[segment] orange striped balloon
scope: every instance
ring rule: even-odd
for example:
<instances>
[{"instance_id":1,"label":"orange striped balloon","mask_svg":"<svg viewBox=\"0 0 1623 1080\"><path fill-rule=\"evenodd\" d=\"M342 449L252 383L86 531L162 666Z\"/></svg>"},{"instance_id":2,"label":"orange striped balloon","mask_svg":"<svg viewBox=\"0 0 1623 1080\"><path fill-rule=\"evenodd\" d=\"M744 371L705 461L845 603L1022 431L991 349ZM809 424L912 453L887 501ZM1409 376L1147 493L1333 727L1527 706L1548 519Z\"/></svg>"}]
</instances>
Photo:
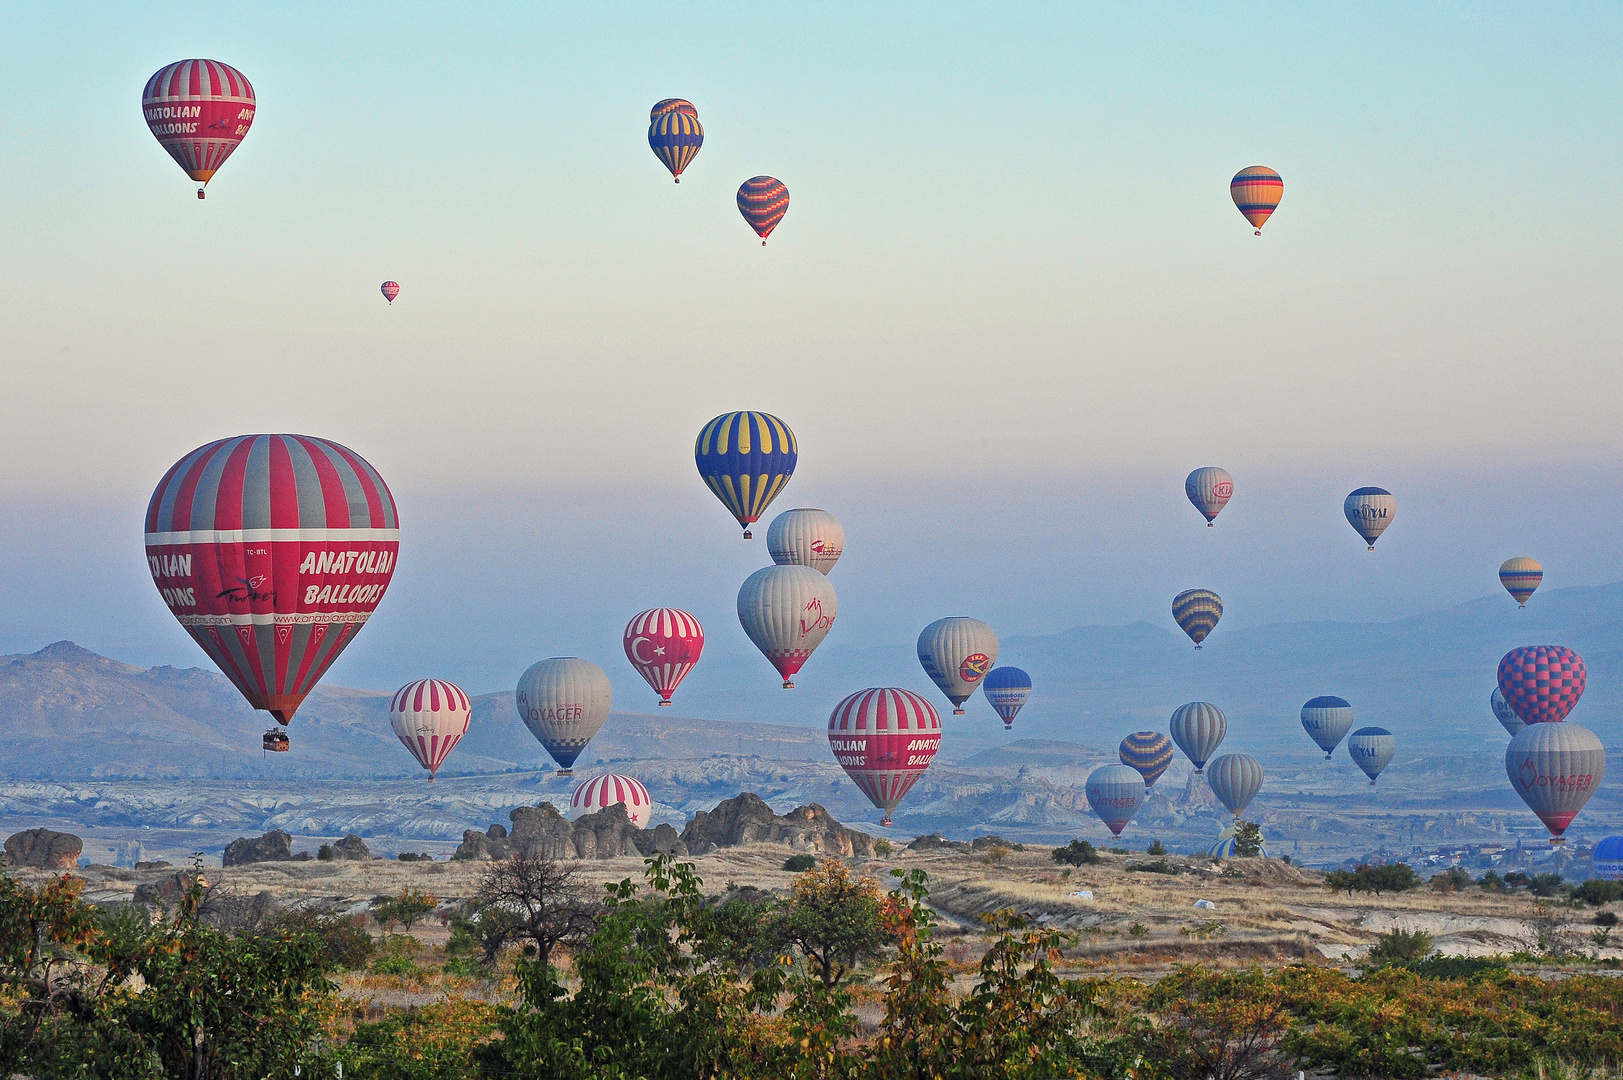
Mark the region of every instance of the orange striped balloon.
<instances>
[{"instance_id":1,"label":"orange striped balloon","mask_svg":"<svg viewBox=\"0 0 1623 1080\"><path fill-rule=\"evenodd\" d=\"M1261 228L1278 206L1282 198L1283 182L1278 173L1265 166L1252 166L1241 170L1231 181L1231 196L1237 208L1254 228L1257 235L1261 236Z\"/></svg>"}]
</instances>

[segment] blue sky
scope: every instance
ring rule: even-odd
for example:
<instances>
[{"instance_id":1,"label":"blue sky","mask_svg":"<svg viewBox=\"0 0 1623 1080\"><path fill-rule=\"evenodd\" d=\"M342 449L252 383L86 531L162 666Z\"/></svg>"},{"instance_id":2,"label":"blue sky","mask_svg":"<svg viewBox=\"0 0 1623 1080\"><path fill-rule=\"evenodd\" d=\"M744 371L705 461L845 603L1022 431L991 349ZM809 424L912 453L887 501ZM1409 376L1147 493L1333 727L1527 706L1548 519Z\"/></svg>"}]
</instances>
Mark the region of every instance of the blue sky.
<instances>
[{"instance_id":1,"label":"blue sky","mask_svg":"<svg viewBox=\"0 0 1623 1080\"><path fill-rule=\"evenodd\" d=\"M198 443L247 430L294 430L338 439L367 456L394 488L404 527L400 575L376 619L329 678L378 688L435 673L493 690L541 656L576 652L619 672L619 626L641 607L673 602L701 613L718 648L748 648L732 617L733 591L766 554L742 542L691 466L692 435L716 412L748 406L783 415L801 438L802 468L777 506L824 505L848 522L837 637L852 645L904 641L939 614L979 614L1010 635L1141 618L1168 624L1170 595L1194 584L1223 592L1232 626L1305 618L1388 619L1488 593L1503 557L1539 556L1556 585L1618 580L1618 435L1620 11L1616 6L1303 8L1292 6L843 6L802 13L776 6L291 5L193 10L60 4L10 8L0 58L12 152L0 157L0 349L10 390L0 398L1 539L11 571L0 579L0 651L28 650L63 636L138 662L202 663L142 573L139 511L166 466ZM154 69L182 56L216 57L248 73L260 100L254 129L201 202L139 120L139 89ZM648 105L675 94L698 104L708 142L677 187L644 143ZM1287 184L1281 209L1258 240L1229 203L1227 178L1251 163L1276 167ZM759 172L784 178L794 203L764 251L732 206L737 183ZM1339 516L1342 495L1366 483L1398 493L1399 519L1371 557ZM1182 499L1182 475L1208 463L1235 473L1237 498L1210 532ZM392 310L376 292L385 277L404 287Z\"/></svg>"}]
</instances>

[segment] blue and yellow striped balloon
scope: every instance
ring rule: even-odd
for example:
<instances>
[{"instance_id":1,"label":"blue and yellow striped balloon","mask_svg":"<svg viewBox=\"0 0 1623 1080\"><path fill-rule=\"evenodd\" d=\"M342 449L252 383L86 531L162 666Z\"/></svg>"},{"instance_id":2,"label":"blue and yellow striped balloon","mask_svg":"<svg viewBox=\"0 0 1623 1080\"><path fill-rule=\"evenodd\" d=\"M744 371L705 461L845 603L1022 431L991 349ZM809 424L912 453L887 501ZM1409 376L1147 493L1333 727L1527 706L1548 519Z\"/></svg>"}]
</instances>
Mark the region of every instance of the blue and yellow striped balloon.
<instances>
[{"instance_id":1,"label":"blue and yellow striped balloon","mask_svg":"<svg viewBox=\"0 0 1623 1080\"><path fill-rule=\"evenodd\" d=\"M1205 589L1191 589L1180 593L1173 599L1172 614L1179 627L1191 638L1197 649L1217 624L1223 613L1223 603L1217 593Z\"/></svg>"},{"instance_id":2,"label":"blue and yellow striped balloon","mask_svg":"<svg viewBox=\"0 0 1623 1080\"><path fill-rule=\"evenodd\" d=\"M696 441L695 461L702 478L744 528L743 539L753 538L748 526L757 521L792 476L798 459L798 446L793 433L781 419L763 412L743 411L722 414L704 425Z\"/></svg>"},{"instance_id":3,"label":"blue and yellow striped balloon","mask_svg":"<svg viewBox=\"0 0 1623 1080\"><path fill-rule=\"evenodd\" d=\"M1141 774L1147 788L1152 786L1165 772L1173 760L1173 742L1164 734L1153 731L1140 731L1131 734L1121 741L1118 752L1121 763L1134 769Z\"/></svg>"},{"instance_id":4,"label":"blue and yellow striped balloon","mask_svg":"<svg viewBox=\"0 0 1623 1080\"><path fill-rule=\"evenodd\" d=\"M675 182L680 183L680 175L691 162L703 144L704 133L694 105L686 100L673 98L660 101L651 109L648 139L651 149L672 174Z\"/></svg>"}]
</instances>

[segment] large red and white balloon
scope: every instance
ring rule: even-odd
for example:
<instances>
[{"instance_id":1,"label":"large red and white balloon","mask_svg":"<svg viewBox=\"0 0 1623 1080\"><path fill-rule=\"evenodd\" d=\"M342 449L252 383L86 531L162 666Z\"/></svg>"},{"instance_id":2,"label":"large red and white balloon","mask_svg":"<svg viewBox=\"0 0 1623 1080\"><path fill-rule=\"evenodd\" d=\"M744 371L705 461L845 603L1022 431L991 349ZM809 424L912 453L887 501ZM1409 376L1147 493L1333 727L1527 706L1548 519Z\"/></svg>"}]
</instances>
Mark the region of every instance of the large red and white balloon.
<instances>
[{"instance_id":1,"label":"large red and white balloon","mask_svg":"<svg viewBox=\"0 0 1623 1080\"><path fill-rule=\"evenodd\" d=\"M471 703L464 691L455 684L445 680L423 679L403 686L391 699L389 717L395 734L424 769L429 770L431 782L448 755L467 731L471 716Z\"/></svg>"},{"instance_id":2,"label":"large red and white balloon","mask_svg":"<svg viewBox=\"0 0 1623 1080\"><path fill-rule=\"evenodd\" d=\"M571 799L572 811L584 814L596 813L617 804L623 804L628 817L633 825L640 829L647 827L651 819L652 804L648 790L642 783L628 776L612 773L592 777L576 787Z\"/></svg>"},{"instance_id":3,"label":"large red and white balloon","mask_svg":"<svg viewBox=\"0 0 1623 1080\"><path fill-rule=\"evenodd\" d=\"M206 59L187 59L167 65L149 78L142 95L142 112L152 134L190 178L205 186L240 144L254 121L257 106L253 89L243 74L229 65ZM199 187L198 198L204 198L204 187Z\"/></svg>"},{"instance_id":4,"label":"large red and white balloon","mask_svg":"<svg viewBox=\"0 0 1623 1080\"><path fill-rule=\"evenodd\" d=\"M893 810L928 768L940 745L941 730L939 714L928 701L909 691L897 688L869 688L845 697L835 708L829 720L828 737L836 760L874 805L885 812L880 824L890 826Z\"/></svg>"},{"instance_id":5,"label":"large red and white balloon","mask_svg":"<svg viewBox=\"0 0 1623 1080\"><path fill-rule=\"evenodd\" d=\"M335 442L307 436L259 434L222 439L196 449L172 466L153 492L145 519L145 547L152 579L173 615L254 708L268 711L285 726L308 693L365 624L389 586L398 552L398 522L394 503L384 480L360 455Z\"/></svg>"},{"instance_id":6,"label":"large red and white balloon","mask_svg":"<svg viewBox=\"0 0 1623 1080\"><path fill-rule=\"evenodd\" d=\"M675 690L700 659L704 644L704 632L696 617L682 609L656 608L639 613L628 623L623 636L624 651L631 664L660 696L659 706L669 706Z\"/></svg>"}]
</instances>

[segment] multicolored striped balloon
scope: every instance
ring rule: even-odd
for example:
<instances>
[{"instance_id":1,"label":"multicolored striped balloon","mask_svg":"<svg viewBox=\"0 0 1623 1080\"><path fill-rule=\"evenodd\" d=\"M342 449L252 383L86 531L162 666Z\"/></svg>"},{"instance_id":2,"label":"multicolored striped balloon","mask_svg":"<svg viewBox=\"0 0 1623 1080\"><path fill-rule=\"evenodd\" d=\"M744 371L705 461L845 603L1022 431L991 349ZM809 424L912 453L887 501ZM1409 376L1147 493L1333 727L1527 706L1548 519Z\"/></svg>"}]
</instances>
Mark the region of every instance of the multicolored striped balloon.
<instances>
[{"instance_id":1,"label":"multicolored striped balloon","mask_svg":"<svg viewBox=\"0 0 1623 1080\"><path fill-rule=\"evenodd\" d=\"M941 736L940 716L931 704L920 696L901 688L869 688L847 696L832 711L827 729L830 746L838 763L876 807L884 812L880 825L891 826L893 810L928 768L939 747Z\"/></svg>"},{"instance_id":2,"label":"multicolored striped balloon","mask_svg":"<svg viewBox=\"0 0 1623 1080\"><path fill-rule=\"evenodd\" d=\"M1217 593L1204 589L1192 589L1179 593L1172 602L1172 613L1176 622L1195 644L1196 649L1201 649L1201 644L1218 623L1223 613L1223 602Z\"/></svg>"},{"instance_id":3,"label":"multicolored striped balloon","mask_svg":"<svg viewBox=\"0 0 1623 1080\"><path fill-rule=\"evenodd\" d=\"M243 74L227 64L205 59L189 59L167 65L151 76L142 93L142 112L152 134L191 179L205 186L198 189L198 198L203 199L206 185L240 144L253 123L257 105L253 89Z\"/></svg>"},{"instance_id":4,"label":"multicolored striped balloon","mask_svg":"<svg viewBox=\"0 0 1623 1080\"><path fill-rule=\"evenodd\" d=\"M381 476L360 455L334 442L309 436L261 434L222 439L196 449L172 466L154 491L145 519L145 546L151 575L170 611L255 709L267 710L281 724L287 724L302 701L375 610L391 580L398 551L398 522L392 497Z\"/></svg>"},{"instance_id":5,"label":"multicolored striped balloon","mask_svg":"<svg viewBox=\"0 0 1623 1080\"><path fill-rule=\"evenodd\" d=\"M1543 572L1541 564L1528 557L1515 557L1505 561L1499 569L1499 579L1502 585L1517 601L1520 608L1525 608L1526 602L1542 582Z\"/></svg>"},{"instance_id":6,"label":"multicolored striped balloon","mask_svg":"<svg viewBox=\"0 0 1623 1080\"><path fill-rule=\"evenodd\" d=\"M660 696L658 706L670 706L672 694L700 659L704 645L704 632L696 617L682 609L658 608L642 612L630 619L623 636L624 651L631 664Z\"/></svg>"},{"instance_id":7,"label":"multicolored striped balloon","mask_svg":"<svg viewBox=\"0 0 1623 1080\"><path fill-rule=\"evenodd\" d=\"M393 301L400 293L400 287L397 282L391 280L383 282L380 288L382 294L391 305Z\"/></svg>"},{"instance_id":8,"label":"multicolored striped balloon","mask_svg":"<svg viewBox=\"0 0 1623 1080\"><path fill-rule=\"evenodd\" d=\"M1236 206L1249 223L1254 227L1256 235L1260 236L1262 227L1280 203L1284 184L1278 173L1264 166L1252 166L1241 170L1231 181L1231 196Z\"/></svg>"},{"instance_id":9,"label":"multicolored striped balloon","mask_svg":"<svg viewBox=\"0 0 1623 1080\"><path fill-rule=\"evenodd\" d=\"M1217 467L1202 467L1191 472L1186 479L1186 497L1205 516L1209 527L1213 527L1215 518L1231 499L1233 491L1233 477L1224 469Z\"/></svg>"},{"instance_id":10,"label":"multicolored striped balloon","mask_svg":"<svg viewBox=\"0 0 1623 1080\"><path fill-rule=\"evenodd\" d=\"M471 704L465 692L455 684L445 680L423 679L403 686L391 699L389 717L395 734L433 779L446 757L467 731L471 716Z\"/></svg>"},{"instance_id":11,"label":"multicolored striped balloon","mask_svg":"<svg viewBox=\"0 0 1623 1080\"><path fill-rule=\"evenodd\" d=\"M1130 734L1119 744L1118 755L1121 763L1138 771L1144 781L1146 788L1151 787L1166 771L1173 759L1173 744L1170 738L1164 734L1152 731L1143 731Z\"/></svg>"},{"instance_id":12,"label":"multicolored striped balloon","mask_svg":"<svg viewBox=\"0 0 1623 1080\"><path fill-rule=\"evenodd\" d=\"M756 176L744 182L738 191L737 202L740 213L762 239L762 246L766 246L766 239L786 214L790 200L789 192L783 182L771 176Z\"/></svg>"},{"instance_id":13,"label":"multicolored striped balloon","mask_svg":"<svg viewBox=\"0 0 1623 1080\"><path fill-rule=\"evenodd\" d=\"M794 434L782 420L765 412L741 411L719 415L702 427L695 444L695 465L708 486L744 528L743 539L753 538L748 526L758 520L792 476L798 460L798 445Z\"/></svg>"},{"instance_id":14,"label":"multicolored striped balloon","mask_svg":"<svg viewBox=\"0 0 1623 1080\"><path fill-rule=\"evenodd\" d=\"M1498 667L1498 685L1506 701L1519 717L1529 725L1563 721L1580 700L1586 685L1586 669L1582 659L1572 650L1561 646L1542 645L1517 648L1505 654Z\"/></svg>"},{"instance_id":15,"label":"multicolored striped balloon","mask_svg":"<svg viewBox=\"0 0 1623 1080\"><path fill-rule=\"evenodd\" d=\"M1010 730L1018 713L1030 697L1033 686L1030 676L1022 669L1011 666L993 668L982 683L984 695L1005 724L1006 730Z\"/></svg>"},{"instance_id":16,"label":"multicolored striped balloon","mask_svg":"<svg viewBox=\"0 0 1623 1080\"><path fill-rule=\"evenodd\" d=\"M675 183L680 183L680 176L702 147L704 135L702 126L698 120L696 107L689 101L674 98L661 100L651 109L648 142L654 153L672 174Z\"/></svg>"},{"instance_id":17,"label":"multicolored striped balloon","mask_svg":"<svg viewBox=\"0 0 1623 1080\"><path fill-rule=\"evenodd\" d=\"M593 777L576 786L571 798L571 810L581 814L597 813L618 804L624 806L629 819L636 828L645 829L651 820L651 797L646 787L640 782L628 776L610 773Z\"/></svg>"}]
</instances>

